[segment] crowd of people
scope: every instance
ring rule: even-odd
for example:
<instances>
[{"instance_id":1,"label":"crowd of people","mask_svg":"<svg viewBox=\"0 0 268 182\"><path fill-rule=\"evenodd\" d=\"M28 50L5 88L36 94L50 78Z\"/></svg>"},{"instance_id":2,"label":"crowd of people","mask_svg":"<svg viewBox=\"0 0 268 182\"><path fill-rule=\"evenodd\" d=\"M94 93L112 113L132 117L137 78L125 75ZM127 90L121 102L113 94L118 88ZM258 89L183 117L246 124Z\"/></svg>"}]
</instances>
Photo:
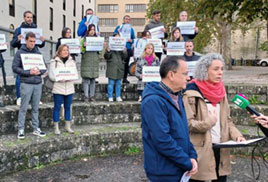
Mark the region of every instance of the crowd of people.
<instances>
[{"instance_id":1,"label":"crowd of people","mask_svg":"<svg viewBox=\"0 0 268 182\"><path fill-rule=\"evenodd\" d=\"M168 38L168 32L161 20L161 12L156 10L152 12L152 19L145 27L140 37L135 43L141 45L142 51L137 55L134 43L136 38L134 29L130 24L131 17L127 14L123 18L123 23L115 28L113 37L127 36L124 50L113 50L108 46L104 45L104 58L107 63L106 77L108 78L107 95L107 100L113 103L115 89L115 101L119 102L123 101L121 97L122 83L127 84L130 57L134 56L136 64L135 74L138 80L137 87L141 103L142 132L144 149L145 171L150 182L161 182L159 181L177 182L183 177L190 177L191 182L211 180L221 182L227 182L227 175L231 174L230 163L230 149L213 148L215 144L231 140L239 142L246 140L235 126L230 116L230 110L224 85L222 81L224 61L220 54L212 53L202 56L195 54L193 40L198 33L198 28L194 26L194 34L183 34L180 28L175 24L171 32L168 41L162 45L163 51L168 51L167 44L171 42L185 42L185 52L181 57L169 55L161 61L162 52L155 52L156 48L153 43L148 42L152 36L150 30L160 26L163 34L162 40ZM71 105L75 91L73 79L57 79L56 70L69 68L68 69L77 71L76 58L79 54L70 53L69 46L61 43L61 39L71 39L71 29L67 27L63 28L62 34L57 43L55 56L51 59L48 69L36 67L25 69L23 61L23 55L41 55L39 48L45 47L45 38L40 36L41 44L36 45L36 35L32 32L28 32L25 37L21 34L21 28L38 28L33 22L33 15L32 11L25 11L24 16L24 22L16 29L10 46L18 49L14 57L12 68L16 75L16 83L17 103L20 107L18 118L18 139L25 138L24 126L29 102L32 107L32 118L33 134L42 137L47 135L39 127L38 113L42 91L42 75L47 75L54 84L52 90L54 100L53 117L55 135L61 135L59 125L61 104L64 104L64 112L65 128L67 132L74 133L71 127ZM84 96L84 102L95 102L95 94L96 80L99 76L100 51L87 51L87 37L100 37L101 33L97 24L89 23L88 17L94 14L93 9L86 9L86 14L80 23L77 33L81 38L81 73ZM161 82L143 82L143 69L145 67L159 67ZM254 117L258 124L268 128L268 120L266 116ZM183 11L179 15L178 21L187 22L187 12ZM196 62L193 75L189 75L189 62ZM0 65L4 61L0 54ZM20 41L25 38L25 45ZM126 30L128 35L124 35Z\"/></svg>"}]
</instances>

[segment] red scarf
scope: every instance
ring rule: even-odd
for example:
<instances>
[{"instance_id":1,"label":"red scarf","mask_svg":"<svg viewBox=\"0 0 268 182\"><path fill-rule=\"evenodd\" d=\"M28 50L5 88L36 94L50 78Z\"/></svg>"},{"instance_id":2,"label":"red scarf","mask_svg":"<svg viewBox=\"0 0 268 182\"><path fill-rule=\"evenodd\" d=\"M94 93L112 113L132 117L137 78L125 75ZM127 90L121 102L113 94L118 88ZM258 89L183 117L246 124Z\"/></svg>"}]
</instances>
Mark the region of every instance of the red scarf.
<instances>
[{"instance_id":1,"label":"red scarf","mask_svg":"<svg viewBox=\"0 0 268 182\"><path fill-rule=\"evenodd\" d=\"M154 58L153 54L149 56L145 56L144 60L145 58L146 62L147 60L148 66L152 66L152 61L153 63Z\"/></svg>"},{"instance_id":2,"label":"red scarf","mask_svg":"<svg viewBox=\"0 0 268 182\"><path fill-rule=\"evenodd\" d=\"M203 96L211 102L213 106L216 106L216 104L223 100L224 96L225 98L226 93L224 85L222 81L218 83L214 84L208 81L201 81L194 79L190 82L192 83L192 82L196 84L203 95Z\"/></svg>"}]
</instances>

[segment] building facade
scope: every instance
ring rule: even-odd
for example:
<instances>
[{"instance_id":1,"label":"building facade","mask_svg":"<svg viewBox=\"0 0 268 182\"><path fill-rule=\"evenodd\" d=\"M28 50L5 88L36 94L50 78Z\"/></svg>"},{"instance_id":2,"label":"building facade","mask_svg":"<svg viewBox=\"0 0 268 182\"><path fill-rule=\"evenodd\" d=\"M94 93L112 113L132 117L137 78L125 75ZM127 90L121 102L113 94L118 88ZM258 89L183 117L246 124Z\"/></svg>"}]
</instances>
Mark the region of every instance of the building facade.
<instances>
[{"instance_id":1,"label":"building facade","mask_svg":"<svg viewBox=\"0 0 268 182\"><path fill-rule=\"evenodd\" d=\"M94 9L95 5L95 0L30 0L0 0L1 4L0 9L0 34L5 34L6 39L9 44L12 38L14 30L21 25L24 20L23 17L23 13L28 10L32 11L34 15L34 21L37 25L39 29L40 27L46 40L46 46L40 50L44 56L45 61L48 62L55 53L55 45L59 37L61 37L61 32L64 27L69 27L72 31L72 37L77 37L77 30L79 23L84 15L86 9L90 8ZM4 59L6 60L5 65L8 75L11 71L12 74L11 67L12 61L16 50L15 50L8 44L8 50L3 53Z\"/></svg>"},{"instance_id":2,"label":"building facade","mask_svg":"<svg viewBox=\"0 0 268 182\"><path fill-rule=\"evenodd\" d=\"M149 2L149 0L116 0L112 1L102 0L97 0L95 4L95 10L96 14L100 19L99 23L100 29L101 34L102 32L102 36L107 37L111 36L116 26L122 24L124 15L129 15L131 18L131 23L135 31L136 36L139 36L142 31L143 31L146 24L148 20L146 18L146 13L147 5Z\"/></svg>"}]
</instances>

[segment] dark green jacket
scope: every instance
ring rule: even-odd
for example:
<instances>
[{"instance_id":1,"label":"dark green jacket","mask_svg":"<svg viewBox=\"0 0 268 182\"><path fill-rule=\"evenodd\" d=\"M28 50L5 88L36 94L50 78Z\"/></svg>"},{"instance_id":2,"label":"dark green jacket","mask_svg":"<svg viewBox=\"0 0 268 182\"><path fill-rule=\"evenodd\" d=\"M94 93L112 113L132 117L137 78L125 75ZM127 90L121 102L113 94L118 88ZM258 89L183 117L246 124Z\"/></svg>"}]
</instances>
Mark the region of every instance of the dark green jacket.
<instances>
[{"instance_id":1,"label":"dark green jacket","mask_svg":"<svg viewBox=\"0 0 268 182\"><path fill-rule=\"evenodd\" d=\"M116 80L117 79L122 79L124 75L124 60L126 59L127 55L127 53L122 51L112 51L108 52L106 49L104 56L107 62L106 77Z\"/></svg>"}]
</instances>

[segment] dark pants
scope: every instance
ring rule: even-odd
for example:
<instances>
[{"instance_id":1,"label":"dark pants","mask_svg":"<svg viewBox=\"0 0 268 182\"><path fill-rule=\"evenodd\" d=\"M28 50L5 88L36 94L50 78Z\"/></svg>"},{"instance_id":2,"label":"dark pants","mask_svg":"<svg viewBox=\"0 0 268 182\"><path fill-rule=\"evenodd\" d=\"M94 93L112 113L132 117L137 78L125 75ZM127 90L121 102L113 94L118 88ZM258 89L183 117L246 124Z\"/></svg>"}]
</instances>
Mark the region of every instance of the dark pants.
<instances>
[{"instance_id":1,"label":"dark pants","mask_svg":"<svg viewBox=\"0 0 268 182\"><path fill-rule=\"evenodd\" d=\"M227 182L227 176L219 176L219 172L220 156L220 148L213 148L214 154L216 165L216 170L215 168L217 176L217 180L212 180L212 182ZM205 182L203 181L190 179L190 181L188 182Z\"/></svg>"},{"instance_id":2,"label":"dark pants","mask_svg":"<svg viewBox=\"0 0 268 182\"><path fill-rule=\"evenodd\" d=\"M155 53L155 54L159 59L160 63L161 61L161 59L162 53Z\"/></svg>"},{"instance_id":3,"label":"dark pants","mask_svg":"<svg viewBox=\"0 0 268 182\"><path fill-rule=\"evenodd\" d=\"M129 64L130 58L133 54L133 52L130 48L130 50L127 50L127 58L125 60L125 64L124 75L123 80L126 80L128 75L129 69Z\"/></svg>"},{"instance_id":4,"label":"dark pants","mask_svg":"<svg viewBox=\"0 0 268 182\"><path fill-rule=\"evenodd\" d=\"M20 84L21 86L20 81L20 75L17 74L16 79L16 84L15 82L16 86L16 97L19 98L21 97L20 90Z\"/></svg>"}]
</instances>

